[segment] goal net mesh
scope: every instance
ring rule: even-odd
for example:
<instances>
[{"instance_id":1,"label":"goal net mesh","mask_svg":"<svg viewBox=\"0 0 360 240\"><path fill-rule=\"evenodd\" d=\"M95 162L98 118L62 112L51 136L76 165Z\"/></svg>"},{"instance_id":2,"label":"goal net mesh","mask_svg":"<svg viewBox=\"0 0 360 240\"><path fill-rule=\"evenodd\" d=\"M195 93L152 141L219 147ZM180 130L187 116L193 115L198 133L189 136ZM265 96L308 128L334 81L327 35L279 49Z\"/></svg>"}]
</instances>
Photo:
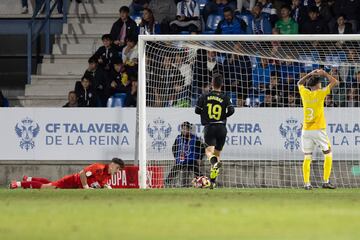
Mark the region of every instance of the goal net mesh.
<instances>
[{"instance_id":1,"label":"goal net mesh","mask_svg":"<svg viewBox=\"0 0 360 240\"><path fill-rule=\"evenodd\" d=\"M223 91L231 98L235 108L235 114L227 120L228 135L220 158L224 163L217 181L220 187L303 187L302 166L303 155L301 150L302 104L296 83L303 75L319 67L339 79L340 83L325 100L327 124L327 132L332 146L334 158L331 181L339 187L360 187L360 131L359 127L360 111L359 97L360 77L359 41L192 41L190 36L188 41L145 41L146 69L146 122L147 136L146 153L149 187L190 187L193 177L197 175L209 176L210 165L204 155L203 132L199 115L195 114L194 108L200 95L209 91L213 74L221 74L224 79ZM311 181L314 186L321 186L323 171L323 156L321 151L315 151L311 168ZM325 77L322 81L324 87L328 81Z\"/></svg>"}]
</instances>

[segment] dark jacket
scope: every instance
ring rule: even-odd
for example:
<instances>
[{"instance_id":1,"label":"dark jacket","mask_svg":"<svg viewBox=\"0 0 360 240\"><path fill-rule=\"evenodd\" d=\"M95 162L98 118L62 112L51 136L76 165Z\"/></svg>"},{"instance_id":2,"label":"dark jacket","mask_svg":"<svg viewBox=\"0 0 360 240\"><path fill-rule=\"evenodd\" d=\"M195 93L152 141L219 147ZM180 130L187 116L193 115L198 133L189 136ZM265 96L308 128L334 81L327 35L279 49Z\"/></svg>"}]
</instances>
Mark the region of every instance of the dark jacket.
<instances>
[{"instance_id":1,"label":"dark jacket","mask_svg":"<svg viewBox=\"0 0 360 240\"><path fill-rule=\"evenodd\" d=\"M107 75L103 69L104 68L98 67L97 68L95 71L90 71L86 70L84 74L84 76L85 76L90 80L92 89L94 90L101 103L101 106L106 107L107 97L105 93L107 81Z\"/></svg>"},{"instance_id":2,"label":"dark jacket","mask_svg":"<svg viewBox=\"0 0 360 240\"><path fill-rule=\"evenodd\" d=\"M301 29L302 33L307 34L328 34L329 32L328 23L321 19L319 19L312 21L310 20L306 21Z\"/></svg>"},{"instance_id":3,"label":"dark jacket","mask_svg":"<svg viewBox=\"0 0 360 240\"><path fill-rule=\"evenodd\" d=\"M133 94L129 91L127 94L125 101L125 107L136 107L137 105L137 92L134 94Z\"/></svg>"},{"instance_id":4,"label":"dark jacket","mask_svg":"<svg viewBox=\"0 0 360 240\"><path fill-rule=\"evenodd\" d=\"M340 15L341 14L345 14L347 19L352 20L359 20L360 18L359 14L360 8L360 1L358 0L336 0L333 8L336 16Z\"/></svg>"},{"instance_id":5,"label":"dark jacket","mask_svg":"<svg viewBox=\"0 0 360 240\"><path fill-rule=\"evenodd\" d=\"M307 8L303 6L301 6L297 8L292 10L291 12L291 16L299 25L299 31L301 31L301 27L302 25L308 18Z\"/></svg>"},{"instance_id":6,"label":"dark jacket","mask_svg":"<svg viewBox=\"0 0 360 240\"><path fill-rule=\"evenodd\" d=\"M119 57L121 57L118 50L114 47L109 47L111 48L107 49L103 46L102 46L98 48L94 55L97 59L102 59L103 62L98 64L100 65L99 66L108 71L112 68L112 59Z\"/></svg>"},{"instance_id":7,"label":"dark jacket","mask_svg":"<svg viewBox=\"0 0 360 240\"><path fill-rule=\"evenodd\" d=\"M235 16L231 22L229 22L224 19L221 21L219 23L215 32L217 34L246 34L246 30L247 26L245 22L243 20L236 17Z\"/></svg>"},{"instance_id":8,"label":"dark jacket","mask_svg":"<svg viewBox=\"0 0 360 240\"><path fill-rule=\"evenodd\" d=\"M352 24L350 23L345 23L345 27L343 35L344 34L351 34L353 33L352 28ZM332 33L335 34L340 34L338 30L338 26L336 23L336 26L334 28Z\"/></svg>"},{"instance_id":9,"label":"dark jacket","mask_svg":"<svg viewBox=\"0 0 360 240\"><path fill-rule=\"evenodd\" d=\"M319 8L319 12L321 17L324 21L329 22L331 20L332 16L331 10L330 9L327 5L327 3L321 3L320 7L317 8Z\"/></svg>"},{"instance_id":10,"label":"dark jacket","mask_svg":"<svg viewBox=\"0 0 360 240\"><path fill-rule=\"evenodd\" d=\"M98 67L95 71L90 71L86 70L84 74L85 76L89 77L90 83L91 81L91 86L97 91L103 91L105 87L106 83L106 76L104 71L102 68Z\"/></svg>"},{"instance_id":11,"label":"dark jacket","mask_svg":"<svg viewBox=\"0 0 360 240\"><path fill-rule=\"evenodd\" d=\"M138 35L138 28L136 22L130 18L129 17L126 23L126 37L137 37ZM120 40L119 38L121 29L124 23L121 19L118 19L113 25L110 32L113 41Z\"/></svg>"},{"instance_id":12,"label":"dark jacket","mask_svg":"<svg viewBox=\"0 0 360 240\"><path fill-rule=\"evenodd\" d=\"M113 96L114 94L119 93L126 93L129 91L130 85L129 83L128 86L124 86L122 82L122 73L120 72L118 72L113 69L110 74L110 76L106 84L106 93L107 97ZM117 85L117 87L112 89L111 84L114 80L115 81Z\"/></svg>"},{"instance_id":13,"label":"dark jacket","mask_svg":"<svg viewBox=\"0 0 360 240\"><path fill-rule=\"evenodd\" d=\"M76 81L75 90L76 94L78 97L78 106L81 107L96 107L98 106L97 102L98 103L97 97L95 92L91 87L88 89L87 90L83 88L80 81L78 81L77 83Z\"/></svg>"}]
</instances>

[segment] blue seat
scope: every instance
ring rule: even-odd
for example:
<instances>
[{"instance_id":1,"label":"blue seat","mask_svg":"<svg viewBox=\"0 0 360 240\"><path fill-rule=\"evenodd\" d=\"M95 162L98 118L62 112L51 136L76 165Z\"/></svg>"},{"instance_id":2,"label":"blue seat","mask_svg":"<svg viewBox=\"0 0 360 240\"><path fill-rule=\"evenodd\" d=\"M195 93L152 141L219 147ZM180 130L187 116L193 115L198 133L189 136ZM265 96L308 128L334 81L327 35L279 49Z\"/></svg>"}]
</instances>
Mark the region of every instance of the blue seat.
<instances>
[{"instance_id":1,"label":"blue seat","mask_svg":"<svg viewBox=\"0 0 360 240\"><path fill-rule=\"evenodd\" d=\"M220 21L224 18L223 17L222 15L218 15L212 14L210 15L209 15L206 23L205 30L204 34L214 34Z\"/></svg>"},{"instance_id":2,"label":"blue seat","mask_svg":"<svg viewBox=\"0 0 360 240\"><path fill-rule=\"evenodd\" d=\"M114 94L114 96L110 97L107 102L107 107L112 107L110 108L117 107L124 107L125 105L126 93L116 93L118 94Z\"/></svg>"}]
</instances>

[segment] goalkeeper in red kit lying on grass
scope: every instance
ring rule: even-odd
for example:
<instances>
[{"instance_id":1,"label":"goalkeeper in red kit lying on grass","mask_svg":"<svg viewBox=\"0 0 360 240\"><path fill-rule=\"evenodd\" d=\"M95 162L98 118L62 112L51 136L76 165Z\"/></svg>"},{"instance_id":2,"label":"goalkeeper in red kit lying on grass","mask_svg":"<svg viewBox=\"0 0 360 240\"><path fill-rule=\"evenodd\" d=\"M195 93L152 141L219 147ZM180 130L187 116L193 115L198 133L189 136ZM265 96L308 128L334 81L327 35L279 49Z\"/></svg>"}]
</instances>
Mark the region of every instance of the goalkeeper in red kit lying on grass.
<instances>
[{"instance_id":1,"label":"goalkeeper in red kit lying on grass","mask_svg":"<svg viewBox=\"0 0 360 240\"><path fill-rule=\"evenodd\" d=\"M104 164L96 163L86 167L78 173L66 176L56 181L52 182L45 178L30 177L24 176L22 181L12 181L9 186L10 189L22 188L27 189L27 188L40 189L86 189L103 188L107 188L111 189L111 187L108 183L112 175L125 168L124 161L118 158L113 158L109 164Z\"/></svg>"}]
</instances>

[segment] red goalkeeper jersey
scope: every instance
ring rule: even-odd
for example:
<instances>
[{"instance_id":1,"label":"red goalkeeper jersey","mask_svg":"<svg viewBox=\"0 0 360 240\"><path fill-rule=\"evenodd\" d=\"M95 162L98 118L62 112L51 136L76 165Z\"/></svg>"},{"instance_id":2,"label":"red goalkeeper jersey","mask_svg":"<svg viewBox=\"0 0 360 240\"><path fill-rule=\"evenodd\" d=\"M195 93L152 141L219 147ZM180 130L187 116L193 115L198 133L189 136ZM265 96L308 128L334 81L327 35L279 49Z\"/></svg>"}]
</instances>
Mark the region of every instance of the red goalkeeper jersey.
<instances>
[{"instance_id":1,"label":"red goalkeeper jersey","mask_svg":"<svg viewBox=\"0 0 360 240\"><path fill-rule=\"evenodd\" d=\"M111 174L108 173L108 165L106 164L102 164L96 163L91 165L84 168L83 171L84 171L87 178L87 183L90 187L95 188L102 188L111 179ZM81 174L77 173L72 175L68 175L62 178L57 181L52 183L52 185L58 187L56 188L66 189L83 188L82 185L80 178L80 175Z\"/></svg>"}]
</instances>

